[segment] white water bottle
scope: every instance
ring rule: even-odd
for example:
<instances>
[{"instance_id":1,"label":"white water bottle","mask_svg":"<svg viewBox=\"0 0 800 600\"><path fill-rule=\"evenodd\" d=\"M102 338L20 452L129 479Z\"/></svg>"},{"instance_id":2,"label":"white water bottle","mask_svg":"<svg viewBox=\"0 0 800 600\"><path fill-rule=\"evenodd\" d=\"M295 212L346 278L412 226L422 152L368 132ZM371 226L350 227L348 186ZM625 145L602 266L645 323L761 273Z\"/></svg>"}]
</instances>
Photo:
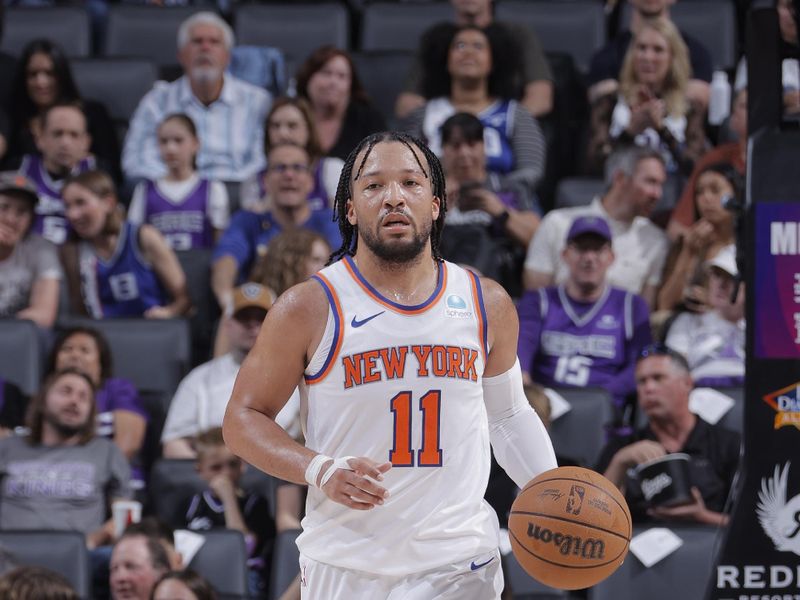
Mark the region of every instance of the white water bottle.
<instances>
[{"instance_id":1,"label":"white water bottle","mask_svg":"<svg viewBox=\"0 0 800 600\"><path fill-rule=\"evenodd\" d=\"M731 95L731 86L729 82L727 73L724 71L714 71L710 88L710 95L708 117L709 124L716 126L720 125L728 116L730 111Z\"/></svg>"}]
</instances>

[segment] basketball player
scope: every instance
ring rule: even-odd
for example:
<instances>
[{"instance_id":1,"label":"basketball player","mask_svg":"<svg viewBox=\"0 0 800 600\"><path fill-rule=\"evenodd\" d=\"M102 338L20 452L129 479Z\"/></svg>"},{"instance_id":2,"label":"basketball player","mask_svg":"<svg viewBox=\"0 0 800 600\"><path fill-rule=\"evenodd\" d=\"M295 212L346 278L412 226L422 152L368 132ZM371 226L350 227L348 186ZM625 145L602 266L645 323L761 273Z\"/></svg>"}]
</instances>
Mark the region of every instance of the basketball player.
<instances>
[{"instance_id":1,"label":"basketball player","mask_svg":"<svg viewBox=\"0 0 800 600\"><path fill-rule=\"evenodd\" d=\"M334 207L344 241L329 267L284 294L268 314L259 339L241 369L225 416L224 433L229 447L247 461L280 479L309 485L307 513L299 539L303 598L481 599L498 598L502 588L496 515L483 500L490 464L490 440L498 461L519 486L556 465L552 446L542 424L525 399L516 351L518 324L514 306L500 286L439 259L438 246L446 206L443 174L438 160L419 140L392 131L368 136L349 156L341 176ZM302 378L301 406L307 447L295 443L273 420Z\"/></svg>"}]
</instances>

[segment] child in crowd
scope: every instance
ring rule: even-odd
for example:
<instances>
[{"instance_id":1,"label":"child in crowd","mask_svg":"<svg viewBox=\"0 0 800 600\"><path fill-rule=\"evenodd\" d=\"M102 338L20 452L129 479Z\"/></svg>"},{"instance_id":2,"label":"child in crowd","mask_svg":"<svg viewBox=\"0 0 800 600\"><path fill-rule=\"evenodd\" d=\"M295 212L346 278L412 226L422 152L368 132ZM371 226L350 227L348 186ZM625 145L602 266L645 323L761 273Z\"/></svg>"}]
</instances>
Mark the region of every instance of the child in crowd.
<instances>
[{"instance_id":1,"label":"child in crowd","mask_svg":"<svg viewBox=\"0 0 800 600\"><path fill-rule=\"evenodd\" d=\"M117 204L117 197L113 182L107 174L101 171L89 171L66 180L62 191L67 218L74 232L71 240L61 248L63 264L69 289L72 308L94 318L123 317L172 318L185 314L190 307L185 275L174 253L158 230L147 224L139 226L124 222Z\"/></svg>"},{"instance_id":2,"label":"child in crowd","mask_svg":"<svg viewBox=\"0 0 800 600\"><path fill-rule=\"evenodd\" d=\"M195 162L200 144L194 122L186 114L178 113L168 116L162 121L157 131L158 143L161 157L168 171L166 176L156 181L149 180L139 183L135 189L128 214L128 220L135 224L149 223L161 232L173 250L185 250L212 247L220 234L229 224L229 201L227 191L223 183L199 177Z\"/></svg>"},{"instance_id":3,"label":"child in crowd","mask_svg":"<svg viewBox=\"0 0 800 600\"><path fill-rule=\"evenodd\" d=\"M195 443L197 454L196 467L199 475L208 485L208 489L192 497L185 515L187 530L203 531L215 528L225 528L239 530L245 537L249 552L250 590L253 595L265 591L270 560L268 560L275 535L275 527L267 500L255 493L245 493L238 485L246 465L225 446L221 428L213 428L197 436Z\"/></svg>"}]
</instances>

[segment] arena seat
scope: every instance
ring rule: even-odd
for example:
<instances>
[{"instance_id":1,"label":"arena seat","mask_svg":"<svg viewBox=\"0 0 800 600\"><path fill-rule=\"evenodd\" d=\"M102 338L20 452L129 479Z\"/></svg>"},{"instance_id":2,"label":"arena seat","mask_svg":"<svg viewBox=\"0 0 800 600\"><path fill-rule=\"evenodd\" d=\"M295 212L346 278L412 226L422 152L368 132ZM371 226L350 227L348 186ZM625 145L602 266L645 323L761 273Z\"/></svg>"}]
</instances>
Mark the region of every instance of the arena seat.
<instances>
[{"instance_id":1,"label":"arena seat","mask_svg":"<svg viewBox=\"0 0 800 600\"><path fill-rule=\"evenodd\" d=\"M299 572L299 551L296 545L296 540L302 530L285 530L277 535L273 551L273 558L271 567L270 588L268 595L269 600L277 600L283 594Z\"/></svg>"},{"instance_id":2,"label":"arena seat","mask_svg":"<svg viewBox=\"0 0 800 600\"><path fill-rule=\"evenodd\" d=\"M717 69L727 69L735 66L737 57L737 40L736 9L733 2L729 0L694 0L674 3L670 8L670 16L679 29L705 45L711 55L713 67ZM631 7L626 2L622 9L621 23L627 28L631 17Z\"/></svg>"},{"instance_id":3,"label":"arena seat","mask_svg":"<svg viewBox=\"0 0 800 600\"><path fill-rule=\"evenodd\" d=\"M403 91L405 76L408 72L413 60L413 53L406 51L389 51L385 52L353 53L353 59L359 76L372 102L390 124L394 121L394 107L397 96Z\"/></svg>"},{"instance_id":4,"label":"arena seat","mask_svg":"<svg viewBox=\"0 0 800 600\"><path fill-rule=\"evenodd\" d=\"M97 320L69 317L58 321L56 327L62 329L78 325L94 328L102 332L108 340L112 351L114 366L114 376L130 379L140 391L157 392L171 396L182 378L188 370L191 357L189 321L182 319L109 319Z\"/></svg>"},{"instance_id":5,"label":"arena seat","mask_svg":"<svg viewBox=\"0 0 800 600\"><path fill-rule=\"evenodd\" d=\"M579 70L587 72L593 53L604 45L606 40L605 18L603 4L594 0L574 0L567 2L556 0L531 2L527 0L511 0L497 4L496 20L528 25L536 33L544 50L550 52L564 52L572 56Z\"/></svg>"},{"instance_id":6,"label":"arena seat","mask_svg":"<svg viewBox=\"0 0 800 600\"><path fill-rule=\"evenodd\" d=\"M720 530L714 527L698 525L681 525L669 523L668 528L683 540L683 544L675 552L647 569L635 556L629 555L619 569L607 579L589 589L588 600L664 600L704 598L709 581L713 573L717 551L717 537ZM646 526L634 526L634 536L646 531Z\"/></svg>"},{"instance_id":7,"label":"arena seat","mask_svg":"<svg viewBox=\"0 0 800 600\"><path fill-rule=\"evenodd\" d=\"M421 35L431 26L439 22L452 20L453 14L452 9L448 3L442 2L420 3L392 3L383 2L368 5L364 8L360 44L360 50L364 52L381 51L416 51ZM399 73L395 76L405 79L406 73Z\"/></svg>"},{"instance_id":8,"label":"arena seat","mask_svg":"<svg viewBox=\"0 0 800 600\"><path fill-rule=\"evenodd\" d=\"M718 424L723 427L737 432L743 435L744 431L744 413L745 393L743 387L726 387L724 388L714 388L721 393L724 394L734 400L735 404L720 420Z\"/></svg>"},{"instance_id":9,"label":"arena seat","mask_svg":"<svg viewBox=\"0 0 800 600\"><path fill-rule=\"evenodd\" d=\"M216 323L220 315L220 311L210 285L211 249L195 249L175 252L187 279L187 289L195 311L190 318L190 323L192 343L192 365L197 365L209 359Z\"/></svg>"},{"instance_id":10,"label":"arena seat","mask_svg":"<svg viewBox=\"0 0 800 600\"><path fill-rule=\"evenodd\" d=\"M1 50L18 56L29 42L35 39L47 39L59 45L68 57L85 57L90 55L90 22L88 13L83 6L56 6L51 7L7 7L5 13Z\"/></svg>"},{"instance_id":11,"label":"arena seat","mask_svg":"<svg viewBox=\"0 0 800 600\"><path fill-rule=\"evenodd\" d=\"M42 365L43 351L39 328L32 321L13 319L0 319L0 376L15 384L27 395L32 395L38 390L42 375Z\"/></svg>"},{"instance_id":12,"label":"arena seat","mask_svg":"<svg viewBox=\"0 0 800 600\"><path fill-rule=\"evenodd\" d=\"M71 61L73 77L82 97L102 102L108 110L118 129L118 134L122 134L119 139L123 139L128 122L135 111L141 99L152 87L158 77L158 71L154 63L145 59L83 59Z\"/></svg>"},{"instance_id":13,"label":"arena seat","mask_svg":"<svg viewBox=\"0 0 800 600\"><path fill-rule=\"evenodd\" d=\"M129 5L115 5L111 4L109 11L103 55L107 57L143 58L153 61L159 69L171 68L178 64L177 51L177 35L180 24L188 17L202 9L198 7L169 7Z\"/></svg>"},{"instance_id":14,"label":"arena seat","mask_svg":"<svg viewBox=\"0 0 800 600\"><path fill-rule=\"evenodd\" d=\"M155 461L151 471L148 489L152 510L157 517L174 528L180 528L184 526L184 511L193 495L202 491L206 488L205 482L200 478L195 468L195 461L191 459L170 459L162 458Z\"/></svg>"},{"instance_id":15,"label":"arena seat","mask_svg":"<svg viewBox=\"0 0 800 600\"><path fill-rule=\"evenodd\" d=\"M612 400L607 390L599 388L559 388L555 390L571 405L571 410L552 422L549 432L557 455L572 459L582 466L593 467L597 460L606 440L605 426L612 421Z\"/></svg>"},{"instance_id":16,"label":"arena seat","mask_svg":"<svg viewBox=\"0 0 800 600\"><path fill-rule=\"evenodd\" d=\"M237 7L234 14L234 26L237 44L276 47L282 50L288 63L296 67L315 49L324 45L333 45L342 49L349 48L350 31L347 10L343 5L337 3L321 4L284 3L244 4Z\"/></svg>"},{"instance_id":17,"label":"arena seat","mask_svg":"<svg viewBox=\"0 0 800 600\"><path fill-rule=\"evenodd\" d=\"M90 598L92 589L89 557L85 537L82 533L73 531L18 530L20 531L0 531L0 545L12 553L13 557L20 565L44 567L60 574L68 580L81 598Z\"/></svg>"},{"instance_id":18,"label":"arena seat","mask_svg":"<svg viewBox=\"0 0 800 600\"><path fill-rule=\"evenodd\" d=\"M563 590L552 588L541 583L526 573L513 554L511 553L502 557L505 575L507 582L511 589L513 600L557 600L570 598L569 593Z\"/></svg>"},{"instance_id":19,"label":"arena seat","mask_svg":"<svg viewBox=\"0 0 800 600\"><path fill-rule=\"evenodd\" d=\"M605 190L605 184L602 179L585 177L566 177L557 183L555 208L565 208L589 205L595 196L602 195Z\"/></svg>"},{"instance_id":20,"label":"arena seat","mask_svg":"<svg viewBox=\"0 0 800 600\"><path fill-rule=\"evenodd\" d=\"M219 594L228 597L248 597L247 551L244 537L240 531L225 529L215 529L203 533L206 541L193 558L188 567L200 574L210 583Z\"/></svg>"}]
</instances>

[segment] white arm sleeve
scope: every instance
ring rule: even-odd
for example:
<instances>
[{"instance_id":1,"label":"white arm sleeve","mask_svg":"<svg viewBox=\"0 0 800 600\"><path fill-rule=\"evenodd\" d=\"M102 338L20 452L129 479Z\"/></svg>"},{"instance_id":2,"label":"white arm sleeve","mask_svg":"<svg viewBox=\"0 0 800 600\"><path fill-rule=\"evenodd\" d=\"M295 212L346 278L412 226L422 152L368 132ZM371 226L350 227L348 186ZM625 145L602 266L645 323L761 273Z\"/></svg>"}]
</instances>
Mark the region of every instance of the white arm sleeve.
<instances>
[{"instance_id":1,"label":"white arm sleeve","mask_svg":"<svg viewBox=\"0 0 800 600\"><path fill-rule=\"evenodd\" d=\"M542 422L525 397L520 366L518 359L512 368L504 373L493 377L483 379L484 399L487 411L491 443L497 462L521 489L532 479L543 472L558 467L550 438Z\"/></svg>"}]
</instances>

